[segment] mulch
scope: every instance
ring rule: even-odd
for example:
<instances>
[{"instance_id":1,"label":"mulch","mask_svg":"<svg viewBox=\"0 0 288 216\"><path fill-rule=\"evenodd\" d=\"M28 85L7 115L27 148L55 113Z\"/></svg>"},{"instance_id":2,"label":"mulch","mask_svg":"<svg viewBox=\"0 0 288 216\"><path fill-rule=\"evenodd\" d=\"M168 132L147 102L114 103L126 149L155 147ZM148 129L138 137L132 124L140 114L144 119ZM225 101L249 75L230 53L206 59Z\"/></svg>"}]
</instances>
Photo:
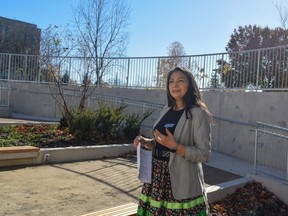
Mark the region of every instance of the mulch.
<instances>
[{"instance_id":1,"label":"mulch","mask_svg":"<svg viewBox=\"0 0 288 216\"><path fill-rule=\"evenodd\" d=\"M230 194L214 203L210 204L211 212L211 216L277 216L288 216L288 206L284 203L272 193L263 186L258 182L247 183L243 188L239 188L232 194Z\"/></svg>"}]
</instances>

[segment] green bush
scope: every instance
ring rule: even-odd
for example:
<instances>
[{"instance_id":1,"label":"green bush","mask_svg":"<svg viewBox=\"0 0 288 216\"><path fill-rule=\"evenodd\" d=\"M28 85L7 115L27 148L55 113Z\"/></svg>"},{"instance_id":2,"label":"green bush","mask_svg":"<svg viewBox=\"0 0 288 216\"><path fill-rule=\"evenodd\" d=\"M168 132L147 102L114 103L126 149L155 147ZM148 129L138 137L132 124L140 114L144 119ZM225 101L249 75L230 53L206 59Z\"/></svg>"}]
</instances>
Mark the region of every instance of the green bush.
<instances>
[{"instance_id":1,"label":"green bush","mask_svg":"<svg viewBox=\"0 0 288 216\"><path fill-rule=\"evenodd\" d=\"M86 108L82 109L78 109L72 112L71 125L70 132L74 135L77 140L84 141L91 140L95 139L96 135L96 114L93 110Z\"/></svg>"},{"instance_id":2,"label":"green bush","mask_svg":"<svg viewBox=\"0 0 288 216\"><path fill-rule=\"evenodd\" d=\"M99 102L99 110L96 111L96 126L97 132L99 132L103 137L105 141L109 143L111 141L115 140L119 140L121 132L122 131L121 124L124 119L124 111L127 106L122 105L118 106L109 106L101 102Z\"/></svg>"},{"instance_id":3,"label":"green bush","mask_svg":"<svg viewBox=\"0 0 288 216\"><path fill-rule=\"evenodd\" d=\"M134 139L140 132L140 127L142 122L152 114L154 110L150 111L146 111L143 113L142 114L138 113L127 114L125 117L125 122L123 130L124 135L126 139L130 141Z\"/></svg>"}]
</instances>

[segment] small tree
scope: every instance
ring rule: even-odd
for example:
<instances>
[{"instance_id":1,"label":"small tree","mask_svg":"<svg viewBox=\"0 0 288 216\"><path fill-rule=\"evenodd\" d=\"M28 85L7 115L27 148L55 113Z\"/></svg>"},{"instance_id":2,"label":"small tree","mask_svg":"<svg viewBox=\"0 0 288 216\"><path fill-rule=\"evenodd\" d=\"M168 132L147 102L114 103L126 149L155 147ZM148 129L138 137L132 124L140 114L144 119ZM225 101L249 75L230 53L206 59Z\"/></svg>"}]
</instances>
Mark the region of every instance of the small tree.
<instances>
[{"instance_id":1,"label":"small tree","mask_svg":"<svg viewBox=\"0 0 288 216\"><path fill-rule=\"evenodd\" d=\"M88 96L92 94L96 86L103 85L103 77L107 68L112 65L112 57L118 57L123 56L127 46L128 36L126 30L130 13L130 9L125 0L83 0L74 11L75 24L77 31L77 35L78 51L81 56L85 57L85 62L83 70L85 75L85 80L90 81L83 83L80 103L79 108L84 107L84 103ZM95 83L94 88L90 88L89 82Z\"/></svg>"},{"instance_id":2,"label":"small tree","mask_svg":"<svg viewBox=\"0 0 288 216\"><path fill-rule=\"evenodd\" d=\"M158 75L158 79L157 79L159 88L160 87L165 87L166 83L166 81L169 70L173 69L174 67L182 65L184 62L183 55L184 57L185 53L183 45L178 41L175 41L171 43L167 49L168 49L168 56L170 57L165 58L161 58L159 65L158 72L157 77Z\"/></svg>"},{"instance_id":3,"label":"small tree","mask_svg":"<svg viewBox=\"0 0 288 216\"><path fill-rule=\"evenodd\" d=\"M68 55L73 51L74 47L74 40L71 33L67 27L63 28L56 26L51 26L51 25L43 31L41 42L41 49L40 68L42 73L41 76L42 81L46 81L49 89L52 96L59 106L61 111L63 112L63 119L65 119L66 123L69 128L71 127L71 108L69 107L67 98L66 98L64 86L68 83L69 79L69 75L66 70L62 70L62 65L66 60Z\"/></svg>"},{"instance_id":4,"label":"small tree","mask_svg":"<svg viewBox=\"0 0 288 216\"><path fill-rule=\"evenodd\" d=\"M69 74L66 74L66 70L62 69L62 65L68 60L68 55L74 51L84 57L82 60L82 67L76 71L79 75L78 85L73 86L78 89L80 98L79 103L77 108L82 110L85 106L85 102L89 96L93 93L96 87L93 83L100 85L105 70L112 62L107 57L114 57L123 55L128 37L126 30L129 12L129 8L124 0L83 0L74 11L77 32L74 36L68 28L61 29L57 26L49 26L43 34L41 50L43 57L41 60L42 64L41 70L46 74L42 74L42 80L47 81L52 96L57 102L63 112L63 116L69 128L71 127L71 109L74 108L69 106L69 102L65 93L66 89L64 89Z\"/></svg>"}]
</instances>

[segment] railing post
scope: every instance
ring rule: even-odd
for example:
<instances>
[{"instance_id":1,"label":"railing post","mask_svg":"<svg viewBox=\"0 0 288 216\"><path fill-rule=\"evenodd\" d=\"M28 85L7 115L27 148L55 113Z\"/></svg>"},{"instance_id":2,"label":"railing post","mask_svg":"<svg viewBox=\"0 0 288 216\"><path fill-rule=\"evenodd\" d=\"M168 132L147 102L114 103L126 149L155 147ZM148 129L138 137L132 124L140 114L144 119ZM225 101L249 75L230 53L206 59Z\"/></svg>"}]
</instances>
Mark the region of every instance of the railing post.
<instances>
[{"instance_id":1,"label":"railing post","mask_svg":"<svg viewBox=\"0 0 288 216\"><path fill-rule=\"evenodd\" d=\"M90 94L87 98L87 108L90 108L90 96L91 98Z\"/></svg>"},{"instance_id":2,"label":"railing post","mask_svg":"<svg viewBox=\"0 0 288 216\"><path fill-rule=\"evenodd\" d=\"M255 137L254 141L255 139L254 154L254 172L253 170L254 174L256 174L257 164L257 152L258 138L258 124L256 123Z\"/></svg>"},{"instance_id":3,"label":"railing post","mask_svg":"<svg viewBox=\"0 0 288 216\"><path fill-rule=\"evenodd\" d=\"M129 78L130 66L130 58L128 58L128 65L127 72L126 83L126 87L128 87Z\"/></svg>"},{"instance_id":4,"label":"railing post","mask_svg":"<svg viewBox=\"0 0 288 216\"><path fill-rule=\"evenodd\" d=\"M260 50L258 50L258 55L257 64L257 68L256 83L256 93L258 90L259 81L259 77L260 63Z\"/></svg>"},{"instance_id":5,"label":"railing post","mask_svg":"<svg viewBox=\"0 0 288 216\"><path fill-rule=\"evenodd\" d=\"M69 73L68 71L69 78L70 80L71 78L71 73L72 61L72 57L69 57ZM69 81L68 79L68 84L69 82Z\"/></svg>"},{"instance_id":6,"label":"railing post","mask_svg":"<svg viewBox=\"0 0 288 216\"><path fill-rule=\"evenodd\" d=\"M30 81L29 70L27 73L27 68L28 62L27 64L28 58L27 54L25 54L24 59L24 64L23 77L21 77L21 81L23 79L27 81L27 80Z\"/></svg>"},{"instance_id":7,"label":"railing post","mask_svg":"<svg viewBox=\"0 0 288 216\"><path fill-rule=\"evenodd\" d=\"M157 88L161 87L159 85L159 77L160 63L160 58L158 58L157 69L157 73L156 78L157 76L156 81L156 88Z\"/></svg>"},{"instance_id":8,"label":"railing post","mask_svg":"<svg viewBox=\"0 0 288 216\"><path fill-rule=\"evenodd\" d=\"M288 184L288 153L287 151L286 164L287 162L286 167L286 181L285 182L287 186Z\"/></svg>"},{"instance_id":9,"label":"railing post","mask_svg":"<svg viewBox=\"0 0 288 216\"><path fill-rule=\"evenodd\" d=\"M41 66L42 68L41 61L41 57L39 54L37 57L38 68L37 66L38 70L38 83L40 83L41 79Z\"/></svg>"},{"instance_id":10,"label":"railing post","mask_svg":"<svg viewBox=\"0 0 288 216\"><path fill-rule=\"evenodd\" d=\"M7 94L7 107L10 108L10 96L11 90L10 85L9 83L7 90L8 91Z\"/></svg>"},{"instance_id":11,"label":"railing post","mask_svg":"<svg viewBox=\"0 0 288 216\"><path fill-rule=\"evenodd\" d=\"M206 70L205 72L206 66L206 54L204 57L204 62L203 75L203 80L202 87L204 90L205 86L205 74Z\"/></svg>"},{"instance_id":12,"label":"railing post","mask_svg":"<svg viewBox=\"0 0 288 216\"><path fill-rule=\"evenodd\" d=\"M11 76L10 78L11 74L10 76L11 64L11 54L9 54L8 67L8 75L7 79L9 83Z\"/></svg>"}]
</instances>

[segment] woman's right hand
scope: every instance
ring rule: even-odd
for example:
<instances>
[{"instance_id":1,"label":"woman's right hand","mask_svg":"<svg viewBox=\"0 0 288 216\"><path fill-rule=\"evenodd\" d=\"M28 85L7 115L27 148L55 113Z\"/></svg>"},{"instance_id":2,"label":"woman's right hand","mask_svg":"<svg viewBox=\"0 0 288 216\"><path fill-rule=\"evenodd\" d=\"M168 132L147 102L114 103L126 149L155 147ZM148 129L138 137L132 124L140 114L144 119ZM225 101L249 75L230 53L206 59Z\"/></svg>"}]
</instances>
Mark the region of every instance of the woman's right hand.
<instances>
[{"instance_id":1,"label":"woman's right hand","mask_svg":"<svg viewBox=\"0 0 288 216\"><path fill-rule=\"evenodd\" d=\"M133 143L135 151L137 148L137 147L140 143L147 148L151 148L152 146L151 141L154 139L146 138L145 137L138 135L140 136L138 136L135 138Z\"/></svg>"},{"instance_id":2,"label":"woman's right hand","mask_svg":"<svg viewBox=\"0 0 288 216\"><path fill-rule=\"evenodd\" d=\"M133 142L134 149L136 150L138 145L140 144L140 138L141 136L140 135L136 137Z\"/></svg>"}]
</instances>

